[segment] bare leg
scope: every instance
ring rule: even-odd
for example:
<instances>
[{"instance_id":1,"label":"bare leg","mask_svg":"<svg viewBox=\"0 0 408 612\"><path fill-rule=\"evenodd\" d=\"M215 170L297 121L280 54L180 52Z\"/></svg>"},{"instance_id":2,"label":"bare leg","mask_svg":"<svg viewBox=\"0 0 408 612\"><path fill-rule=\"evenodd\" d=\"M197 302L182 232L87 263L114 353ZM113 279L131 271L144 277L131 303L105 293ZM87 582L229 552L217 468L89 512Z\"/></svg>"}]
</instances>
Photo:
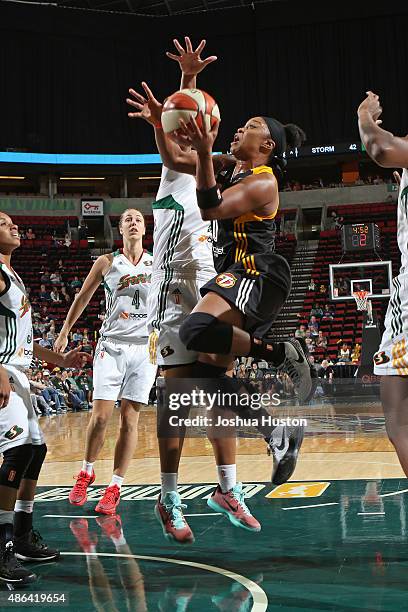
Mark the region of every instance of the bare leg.
<instances>
[{"instance_id":1,"label":"bare leg","mask_svg":"<svg viewBox=\"0 0 408 612\"><path fill-rule=\"evenodd\" d=\"M408 478L408 377L404 376L381 376L381 397L385 418L386 428L388 436L395 448L402 468Z\"/></svg>"},{"instance_id":2,"label":"bare leg","mask_svg":"<svg viewBox=\"0 0 408 612\"><path fill-rule=\"evenodd\" d=\"M137 444L138 430L139 412L142 404L125 399L121 401L120 432L115 446L114 461L114 474L119 476L124 477L134 453Z\"/></svg>"},{"instance_id":3,"label":"bare leg","mask_svg":"<svg viewBox=\"0 0 408 612\"><path fill-rule=\"evenodd\" d=\"M94 400L94 404L92 414L87 428L85 454L85 458L87 462L91 463L95 462L104 443L107 425L108 421L112 414L115 402L110 400Z\"/></svg>"},{"instance_id":4,"label":"bare leg","mask_svg":"<svg viewBox=\"0 0 408 612\"><path fill-rule=\"evenodd\" d=\"M14 511L14 508L17 497L17 489L0 485L0 509L4 511Z\"/></svg>"}]
</instances>

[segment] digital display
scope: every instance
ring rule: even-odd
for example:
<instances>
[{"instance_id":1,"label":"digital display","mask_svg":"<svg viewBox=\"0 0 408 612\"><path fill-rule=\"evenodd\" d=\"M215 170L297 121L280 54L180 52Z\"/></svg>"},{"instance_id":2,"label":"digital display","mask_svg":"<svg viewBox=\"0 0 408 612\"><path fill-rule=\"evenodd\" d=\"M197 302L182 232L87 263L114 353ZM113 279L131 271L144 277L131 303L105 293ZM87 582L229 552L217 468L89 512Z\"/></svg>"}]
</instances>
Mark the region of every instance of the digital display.
<instances>
[{"instance_id":1,"label":"digital display","mask_svg":"<svg viewBox=\"0 0 408 612\"><path fill-rule=\"evenodd\" d=\"M342 245L344 253L352 251L372 250L376 252L380 247L380 235L378 226L373 223L364 223L362 224L356 224L344 225L342 228Z\"/></svg>"},{"instance_id":2,"label":"digital display","mask_svg":"<svg viewBox=\"0 0 408 612\"><path fill-rule=\"evenodd\" d=\"M309 146L305 146L289 151L286 155L287 158L295 158L311 156L316 156L331 155L349 153L356 153L361 152L364 150L361 142L349 142L345 143L341 143Z\"/></svg>"}]
</instances>

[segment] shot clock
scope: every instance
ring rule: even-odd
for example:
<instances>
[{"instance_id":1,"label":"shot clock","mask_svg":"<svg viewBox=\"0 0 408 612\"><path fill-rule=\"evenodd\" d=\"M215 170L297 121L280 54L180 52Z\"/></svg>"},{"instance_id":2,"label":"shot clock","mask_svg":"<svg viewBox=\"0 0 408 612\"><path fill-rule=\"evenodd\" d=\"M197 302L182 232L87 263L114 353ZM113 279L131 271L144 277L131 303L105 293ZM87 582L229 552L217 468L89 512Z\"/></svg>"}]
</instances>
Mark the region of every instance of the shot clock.
<instances>
[{"instance_id":1,"label":"shot clock","mask_svg":"<svg viewBox=\"0 0 408 612\"><path fill-rule=\"evenodd\" d=\"M374 251L376 254L380 249L380 232L378 226L373 223L363 223L359 224L342 225L342 247L343 253L366 251Z\"/></svg>"}]
</instances>

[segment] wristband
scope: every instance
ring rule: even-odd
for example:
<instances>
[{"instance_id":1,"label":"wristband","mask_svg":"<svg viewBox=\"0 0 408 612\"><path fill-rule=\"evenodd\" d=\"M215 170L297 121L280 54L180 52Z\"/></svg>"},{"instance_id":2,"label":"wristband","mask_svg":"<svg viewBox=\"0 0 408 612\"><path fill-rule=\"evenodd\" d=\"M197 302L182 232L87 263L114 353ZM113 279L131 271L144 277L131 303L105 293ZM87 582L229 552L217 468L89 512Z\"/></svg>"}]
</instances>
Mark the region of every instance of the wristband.
<instances>
[{"instance_id":1,"label":"wristband","mask_svg":"<svg viewBox=\"0 0 408 612\"><path fill-rule=\"evenodd\" d=\"M163 129L163 127L161 122L157 122L159 123L155 123L154 126L155 129Z\"/></svg>"},{"instance_id":2,"label":"wristband","mask_svg":"<svg viewBox=\"0 0 408 612\"><path fill-rule=\"evenodd\" d=\"M196 190L197 198L197 202L200 209L207 209L214 208L220 205L223 199L220 191L216 185L208 189L204 190Z\"/></svg>"}]
</instances>

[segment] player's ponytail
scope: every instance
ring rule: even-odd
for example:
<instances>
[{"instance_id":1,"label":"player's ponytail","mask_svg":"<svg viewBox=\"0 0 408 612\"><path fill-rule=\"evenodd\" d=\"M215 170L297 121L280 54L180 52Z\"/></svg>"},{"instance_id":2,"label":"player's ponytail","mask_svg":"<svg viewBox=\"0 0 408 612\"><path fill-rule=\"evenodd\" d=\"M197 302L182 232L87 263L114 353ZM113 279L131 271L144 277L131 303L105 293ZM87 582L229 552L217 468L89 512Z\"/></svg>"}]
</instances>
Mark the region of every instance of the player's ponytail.
<instances>
[{"instance_id":1,"label":"player's ponytail","mask_svg":"<svg viewBox=\"0 0 408 612\"><path fill-rule=\"evenodd\" d=\"M286 152L294 148L298 148L304 143L306 139L306 135L304 131L300 127L295 124L290 123L283 126L285 132L286 142Z\"/></svg>"}]
</instances>

